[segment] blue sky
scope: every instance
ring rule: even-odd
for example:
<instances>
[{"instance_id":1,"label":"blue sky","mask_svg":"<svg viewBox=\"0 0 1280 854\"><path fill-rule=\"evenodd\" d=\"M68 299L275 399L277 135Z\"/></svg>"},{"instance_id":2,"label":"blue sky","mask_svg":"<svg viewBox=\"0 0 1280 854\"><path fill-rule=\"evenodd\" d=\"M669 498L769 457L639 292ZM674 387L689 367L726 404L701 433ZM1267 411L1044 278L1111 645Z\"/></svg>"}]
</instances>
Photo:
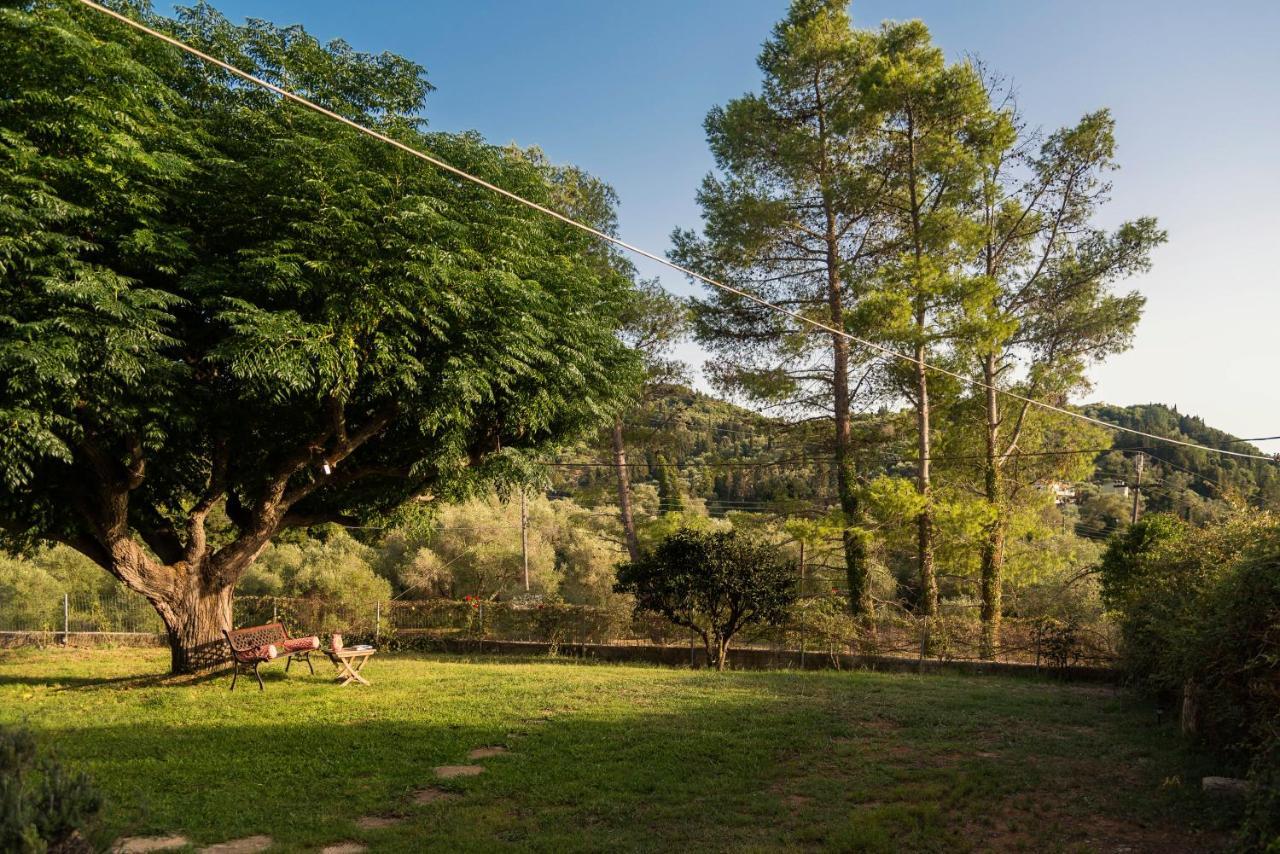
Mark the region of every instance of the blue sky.
<instances>
[{"instance_id":1,"label":"blue sky","mask_svg":"<svg viewBox=\"0 0 1280 854\"><path fill-rule=\"evenodd\" d=\"M882 19L922 18L951 57L974 53L1015 82L1023 111L1031 123L1056 128L1099 106L1111 107L1117 121L1120 170L1103 223L1154 214L1171 234L1151 273L1130 282L1150 300L1133 349L1096 370L1093 398L1118 403L1166 402L1242 436L1280 435L1280 288L1272 257L1280 237L1280 4L1266 0L1056 0L856 0L851 9L856 24L875 27ZM437 130L477 129L493 142L541 146L555 161L576 163L613 184L621 196L621 236L662 253L672 227L698 225L695 189L711 164L700 124L708 108L757 87L756 52L775 21L785 14L786 0L651 0L636 2L473 0L464 3L399 0L214 0L233 20L248 16L304 25L321 39L343 37L359 50L399 52L424 64L437 89L428 100L427 118ZM680 294L694 291L681 277L648 263L640 268Z\"/></svg>"}]
</instances>

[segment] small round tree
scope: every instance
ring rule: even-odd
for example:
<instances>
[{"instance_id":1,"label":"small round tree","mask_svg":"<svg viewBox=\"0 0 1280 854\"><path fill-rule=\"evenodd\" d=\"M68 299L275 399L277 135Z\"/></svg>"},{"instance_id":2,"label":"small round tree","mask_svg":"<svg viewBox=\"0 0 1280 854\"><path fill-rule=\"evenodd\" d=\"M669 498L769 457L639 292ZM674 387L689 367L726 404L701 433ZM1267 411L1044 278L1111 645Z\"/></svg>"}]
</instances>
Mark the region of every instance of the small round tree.
<instances>
[{"instance_id":1,"label":"small round tree","mask_svg":"<svg viewBox=\"0 0 1280 854\"><path fill-rule=\"evenodd\" d=\"M702 638L709 662L724 671L733 637L748 625L780 625L797 594L797 568L773 546L735 531L705 532L685 528L670 535L651 551L619 568L616 591L636 596L636 612L656 613L678 625L692 629Z\"/></svg>"}]
</instances>

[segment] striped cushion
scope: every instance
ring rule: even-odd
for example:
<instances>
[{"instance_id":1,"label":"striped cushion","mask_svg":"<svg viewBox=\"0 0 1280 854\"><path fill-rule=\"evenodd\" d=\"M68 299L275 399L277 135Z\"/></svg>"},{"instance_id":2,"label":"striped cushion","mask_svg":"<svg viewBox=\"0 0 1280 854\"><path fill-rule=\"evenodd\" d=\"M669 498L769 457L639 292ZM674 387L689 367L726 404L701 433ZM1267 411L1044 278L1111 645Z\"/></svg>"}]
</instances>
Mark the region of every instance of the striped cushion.
<instances>
[{"instance_id":1,"label":"striped cushion","mask_svg":"<svg viewBox=\"0 0 1280 854\"><path fill-rule=\"evenodd\" d=\"M269 661L279 657L279 652L275 644L269 644L241 651L237 651L236 658L242 662Z\"/></svg>"}]
</instances>

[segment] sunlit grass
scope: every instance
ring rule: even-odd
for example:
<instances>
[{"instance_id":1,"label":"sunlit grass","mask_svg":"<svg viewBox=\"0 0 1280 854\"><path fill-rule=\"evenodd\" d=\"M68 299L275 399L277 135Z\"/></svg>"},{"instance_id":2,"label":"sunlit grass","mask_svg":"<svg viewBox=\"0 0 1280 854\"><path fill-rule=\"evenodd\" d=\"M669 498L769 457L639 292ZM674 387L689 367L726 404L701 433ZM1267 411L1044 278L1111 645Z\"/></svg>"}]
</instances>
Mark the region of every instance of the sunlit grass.
<instances>
[{"instance_id":1,"label":"sunlit grass","mask_svg":"<svg viewBox=\"0 0 1280 854\"><path fill-rule=\"evenodd\" d=\"M1002 849L1049 850L1204 850L1218 844L1195 786L1201 769L1151 710L1107 689L1013 679L822 672L714 672L549 661L377 655L367 669L373 688L335 687L328 664L314 676L271 668L264 693L250 680L229 693L227 678L175 685L154 677L168 662L164 651L19 651L0 652L0 722L28 724L59 756L91 773L107 796L106 836L175 831L202 845L263 832L282 850L313 850L341 839L363 841L376 851L465 850L731 850L806 847L868 851ZM484 760L484 775L437 783L433 767L464 762L470 748L497 743L511 752ZM438 784L462 796L419 807L409 801L413 790ZM370 814L397 814L405 820L390 828L360 829L354 820Z\"/></svg>"}]
</instances>

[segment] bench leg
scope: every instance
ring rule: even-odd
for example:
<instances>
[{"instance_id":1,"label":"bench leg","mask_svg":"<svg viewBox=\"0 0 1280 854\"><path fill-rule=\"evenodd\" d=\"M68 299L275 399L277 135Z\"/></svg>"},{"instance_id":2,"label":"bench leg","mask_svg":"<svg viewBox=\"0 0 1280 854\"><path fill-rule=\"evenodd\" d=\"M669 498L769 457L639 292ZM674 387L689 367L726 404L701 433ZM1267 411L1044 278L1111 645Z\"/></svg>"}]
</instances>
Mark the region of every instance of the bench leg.
<instances>
[{"instance_id":1,"label":"bench leg","mask_svg":"<svg viewBox=\"0 0 1280 854\"><path fill-rule=\"evenodd\" d=\"M308 665L311 675L314 675L314 667L310 657L310 653L309 652L304 655L305 660Z\"/></svg>"},{"instance_id":2,"label":"bench leg","mask_svg":"<svg viewBox=\"0 0 1280 854\"><path fill-rule=\"evenodd\" d=\"M238 677L240 666L238 663L233 663L233 678L230 686L230 690L234 691Z\"/></svg>"},{"instance_id":3,"label":"bench leg","mask_svg":"<svg viewBox=\"0 0 1280 854\"><path fill-rule=\"evenodd\" d=\"M287 659L285 669L286 674L288 673L291 666L294 656L290 655Z\"/></svg>"},{"instance_id":4,"label":"bench leg","mask_svg":"<svg viewBox=\"0 0 1280 854\"><path fill-rule=\"evenodd\" d=\"M259 662L254 662L254 674L257 678L260 687L260 691L264 690L264 684L259 671Z\"/></svg>"}]
</instances>

